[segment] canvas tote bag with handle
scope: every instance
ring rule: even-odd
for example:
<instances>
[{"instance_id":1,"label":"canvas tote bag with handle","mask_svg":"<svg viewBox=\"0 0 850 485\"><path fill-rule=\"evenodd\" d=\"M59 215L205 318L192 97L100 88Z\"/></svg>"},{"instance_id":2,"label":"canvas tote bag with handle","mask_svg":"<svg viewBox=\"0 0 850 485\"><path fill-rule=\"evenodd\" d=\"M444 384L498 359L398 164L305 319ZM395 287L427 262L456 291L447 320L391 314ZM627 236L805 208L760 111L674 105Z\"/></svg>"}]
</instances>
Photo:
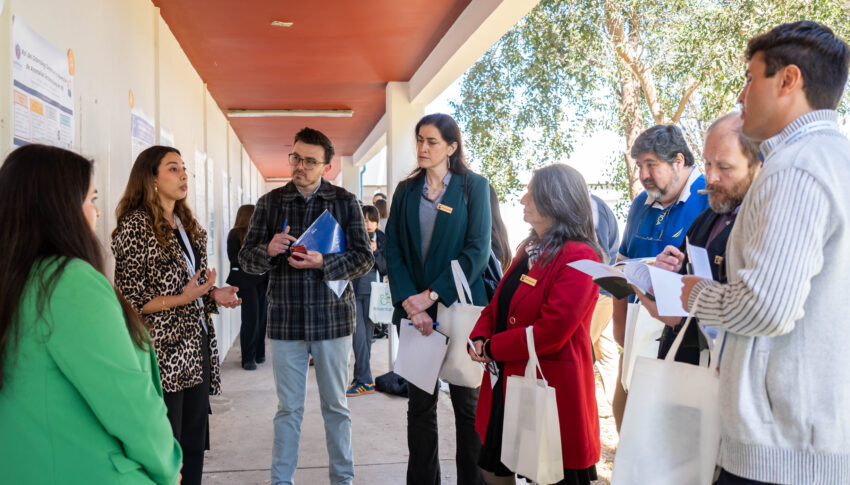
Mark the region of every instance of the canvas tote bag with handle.
<instances>
[{"instance_id":1,"label":"canvas tote bag with handle","mask_svg":"<svg viewBox=\"0 0 850 485\"><path fill-rule=\"evenodd\" d=\"M463 271L458 261L453 259L451 266L458 296L458 300L448 308L438 302L437 322L439 322L438 330L449 337L449 347L438 377L452 384L473 388L479 387L481 383L483 370L480 364L471 360L467 351L468 339L479 317L483 307L473 305L470 287Z\"/></svg>"},{"instance_id":2,"label":"canvas tote bag with handle","mask_svg":"<svg viewBox=\"0 0 850 485\"><path fill-rule=\"evenodd\" d=\"M717 369L720 344L713 345L709 367L674 361L688 325L694 324L692 314L679 332L664 360L637 356L613 468L612 485L631 485L641 483L650 483L658 485L710 485L713 481L720 440L720 419L718 398L719 380ZM722 342L722 332L717 341Z\"/></svg>"},{"instance_id":3,"label":"canvas tote bag with handle","mask_svg":"<svg viewBox=\"0 0 850 485\"><path fill-rule=\"evenodd\" d=\"M502 463L511 470L538 483L549 484L561 481L564 477L559 418L555 389L549 386L541 371L535 349L532 325L525 329L529 356L524 376L507 376L501 456ZM542 379L536 379L538 370Z\"/></svg>"}]
</instances>

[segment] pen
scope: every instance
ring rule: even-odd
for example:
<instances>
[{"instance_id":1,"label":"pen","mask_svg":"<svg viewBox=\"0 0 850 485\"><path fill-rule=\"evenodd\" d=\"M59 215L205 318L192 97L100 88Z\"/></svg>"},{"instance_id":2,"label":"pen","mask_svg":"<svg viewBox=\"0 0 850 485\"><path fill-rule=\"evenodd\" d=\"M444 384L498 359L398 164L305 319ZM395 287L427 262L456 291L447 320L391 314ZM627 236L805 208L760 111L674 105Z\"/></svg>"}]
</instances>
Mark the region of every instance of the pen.
<instances>
[{"instance_id":1,"label":"pen","mask_svg":"<svg viewBox=\"0 0 850 485\"><path fill-rule=\"evenodd\" d=\"M435 321L434 323L433 321L433 326L435 327L439 326L439 323ZM408 322L408 325L411 326L413 325L412 322Z\"/></svg>"},{"instance_id":2,"label":"pen","mask_svg":"<svg viewBox=\"0 0 850 485\"><path fill-rule=\"evenodd\" d=\"M285 218L285 220L283 224L282 232L285 232L288 224L288 218Z\"/></svg>"}]
</instances>

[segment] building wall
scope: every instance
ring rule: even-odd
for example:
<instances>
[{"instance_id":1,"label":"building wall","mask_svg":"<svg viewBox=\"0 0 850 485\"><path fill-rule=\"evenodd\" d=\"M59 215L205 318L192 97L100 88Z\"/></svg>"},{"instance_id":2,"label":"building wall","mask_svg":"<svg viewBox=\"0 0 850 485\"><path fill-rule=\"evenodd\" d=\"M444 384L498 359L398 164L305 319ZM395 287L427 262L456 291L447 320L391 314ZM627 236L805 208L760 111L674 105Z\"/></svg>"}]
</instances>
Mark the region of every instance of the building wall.
<instances>
[{"instance_id":1,"label":"building wall","mask_svg":"<svg viewBox=\"0 0 850 485\"><path fill-rule=\"evenodd\" d=\"M132 165L130 127L130 90L135 106L154 119L157 143L161 126L173 130L174 145L181 151L190 175L188 203L194 208L197 185L206 182L206 174L196 174L195 151L204 151L213 162L213 194L206 194L214 215L214 253L209 263L219 274L218 285L223 285L229 269L225 248L226 222L233 218L222 213L226 196L233 216L242 200L253 203L261 193L262 179L222 112L206 90L204 83L192 66L158 11L149 0L6 0L0 2L0 98L0 155L3 159L12 149L12 15L16 16L55 47L62 50L72 49L75 57L74 94L75 151L96 161L95 182L100 194L98 205L101 213L97 234L108 254L108 274L111 278L113 264L109 248L109 234L116 225L114 210L123 192ZM239 310L223 309L214 319L223 356L230 347L239 331ZM202 226L209 229L209 208L206 214L195 214ZM233 194L229 194L225 178L232 179ZM236 199L239 186L246 192L241 201Z\"/></svg>"}]
</instances>

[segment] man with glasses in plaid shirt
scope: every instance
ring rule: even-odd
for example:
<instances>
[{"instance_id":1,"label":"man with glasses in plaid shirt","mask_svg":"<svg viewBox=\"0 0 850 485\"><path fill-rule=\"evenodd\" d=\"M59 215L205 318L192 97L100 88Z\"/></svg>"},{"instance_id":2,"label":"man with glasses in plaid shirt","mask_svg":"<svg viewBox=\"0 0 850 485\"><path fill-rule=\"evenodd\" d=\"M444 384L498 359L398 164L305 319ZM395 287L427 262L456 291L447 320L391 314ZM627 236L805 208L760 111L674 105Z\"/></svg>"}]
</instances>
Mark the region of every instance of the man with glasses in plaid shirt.
<instances>
[{"instance_id":1,"label":"man with glasses in plaid shirt","mask_svg":"<svg viewBox=\"0 0 850 485\"><path fill-rule=\"evenodd\" d=\"M239 262L245 271L255 274L270 273L268 296L268 331L279 404L274 420L274 438L271 477L273 484L291 484L296 470L310 356L314 361L330 461L329 470L330 484L352 484L354 475L350 414L345 395L348 373L348 364L355 324L355 296L350 284L338 298L325 282L339 280L350 280L366 274L373 264L373 255L359 203L354 195L322 178L330 170L334 149L327 136L316 130L305 128L296 134L289 160L292 178L289 183L264 195L259 199L239 255ZM345 239L345 251L337 254L290 250L290 246L326 209L341 226Z\"/></svg>"},{"instance_id":2,"label":"man with glasses in plaid shirt","mask_svg":"<svg viewBox=\"0 0 850 485\"><path fill-rule=\"evenodd\" d=\"M628 216L617 260L657 256L668 245L679 247L682 243L689 227L699 214L709 207L708 195L699 193L706 187L705 177L695 168L695 161L681 130L676 125L656 125L640 134L632 145L631 154L637 165L640 180L645 190L633 200ZM628 300L614 299L613 322L614 339L621 347L624 343L625 325ZM626 393L618 376L612 408L618 432L621 424L626 401Z\"/></svg>"}]
</instances>

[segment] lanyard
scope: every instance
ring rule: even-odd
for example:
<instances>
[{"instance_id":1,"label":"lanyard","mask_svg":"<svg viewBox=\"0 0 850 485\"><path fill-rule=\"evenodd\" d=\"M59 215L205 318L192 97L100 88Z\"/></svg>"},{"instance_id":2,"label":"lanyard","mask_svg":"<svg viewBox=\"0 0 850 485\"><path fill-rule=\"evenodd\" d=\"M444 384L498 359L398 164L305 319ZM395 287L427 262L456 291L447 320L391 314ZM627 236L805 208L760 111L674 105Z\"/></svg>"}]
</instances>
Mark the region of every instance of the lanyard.
<instances>
[{"instance_id":1,"label":"lanyard","mask_svg":"<svg viewBox=\"0 0 850 485\"><path fill-rule=\"evenodd\" d=\"M180 251L182 252L189 271L190 278L194 276L196 272L195 267L196 267L196 263L193 250L181 221L179 217L175 213L175 221L181 238L185 245L186 251ZM202 324L204 331L208 333L208 329L206 323L203 312L200 312L201 324ZM202 310L204 308L204 304L202 298L199 297L196 301Z\"/></svg>"}]
</instances>

